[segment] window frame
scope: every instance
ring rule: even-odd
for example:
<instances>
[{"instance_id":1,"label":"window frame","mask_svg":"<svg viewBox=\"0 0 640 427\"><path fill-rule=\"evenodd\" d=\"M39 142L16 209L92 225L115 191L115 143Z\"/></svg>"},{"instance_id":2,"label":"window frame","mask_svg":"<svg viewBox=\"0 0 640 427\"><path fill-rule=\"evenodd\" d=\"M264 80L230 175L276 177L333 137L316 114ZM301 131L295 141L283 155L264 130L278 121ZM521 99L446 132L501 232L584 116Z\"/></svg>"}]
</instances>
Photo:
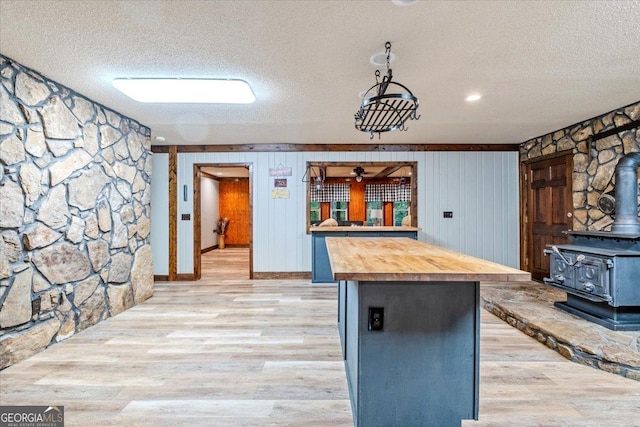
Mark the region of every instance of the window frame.
<instances>
[{"instance_id":1,"label":"window frame","mask_svg":"<svg viewBox=\"0 0 640 427\"><path fill-rule=\"evenodd\" d=\"M306 184L306 233L311 234L310 208L311 188L315 183L308 175L316 176L318 169L325 169L330 166L354 168L360 166L366 169L368 167L384 167L390 169L396 168L398 169L405 168L411 177L410 183L411 189L411 198L409 212L412 218L412 226L415 227L418 222L418 209L417 211L418 201L417 180L418 174L417 161L404 161L400 162L394 161L381 161L377 162L355 161L325 162L321 161L307 161L303 180ZM345 182L349 182L351 178L345 178ZM308 172L313 169L314 173Z\"/></svg>"},{"instance_id":2,"label":"window frame","mask_svg":"<svg viewBox=\"0 0 640 427\"><path fill-rule=\"evenodd\" d=\"M380 225L384 225L384 202L380 200L378 201L373 201L365 202L365 221L368 226ZM380 208L375 208L376 210L380 210L382 213L381 217L379 218L381 222L379 224L375 224L375 221L371 221L370 213L373 209L368 206L373 203L380 204Z\"/></svg>"},{"instance_id":3,"label":"window frame","mask_svg":"<svg viewBox=\"0 0 640 427\"><path fill-rule=\"evenodd\" d=\"M336 219L338 221L348 221L349 219L349 202L336 201L332 201L331 203L330 201L330 218ZM338 219L334 216L334 212L344 212L344 219ZM334 204L338 204L336 203L343 203L345 204L344 208L338 209L334 208Z\"/></svg>"},{"instance_id":4,"label":"window frame","mask_svg":"<svg viewBox=\"0 0 640 427\"><path fill-rule=\"evenodd\" d=\"M392 208L393 222L394 226L401 226L402 220L405 217L410 215L410 207L411 203L409 201L409 204L406 209L398 209L396 206L397 203L403 203L408 201L395 201L397 202L393 202L393 210ZM396 223L396 218L397 212L406 212L406 215L405 215L401 218L399 223Z\"/></svg>"}]
</instances>

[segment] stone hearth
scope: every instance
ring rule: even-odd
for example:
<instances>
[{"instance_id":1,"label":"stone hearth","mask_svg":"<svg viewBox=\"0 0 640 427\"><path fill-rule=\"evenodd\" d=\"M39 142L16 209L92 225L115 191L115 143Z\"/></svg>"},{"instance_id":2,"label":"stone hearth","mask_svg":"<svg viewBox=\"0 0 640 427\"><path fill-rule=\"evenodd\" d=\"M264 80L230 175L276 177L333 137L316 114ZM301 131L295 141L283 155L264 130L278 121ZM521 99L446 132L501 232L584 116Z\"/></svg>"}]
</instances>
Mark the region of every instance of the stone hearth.
<instances>
[{"instance_id":1,"label":"stone hearth","mask_svg":"<svg viewBox=\"0 0 640 427\"><path fill-rule=\"evenodd\" d=\"M553 302L566 300L566 293L535 282L506 284L484 282L481 286L481 303L484 308L506 322L572 361L640 381L640 332L613 331L555 308Z\"/></svg>"}]
</instances>

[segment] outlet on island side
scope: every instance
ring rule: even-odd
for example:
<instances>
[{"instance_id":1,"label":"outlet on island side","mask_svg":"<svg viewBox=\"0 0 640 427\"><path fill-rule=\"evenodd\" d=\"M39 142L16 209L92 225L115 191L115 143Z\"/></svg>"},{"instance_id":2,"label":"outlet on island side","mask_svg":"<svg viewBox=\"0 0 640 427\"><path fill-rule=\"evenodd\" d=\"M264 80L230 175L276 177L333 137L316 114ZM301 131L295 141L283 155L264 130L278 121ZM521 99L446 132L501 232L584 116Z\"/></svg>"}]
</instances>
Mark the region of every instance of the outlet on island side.
<instances>
[{"instance_id":1,"label":"outlet on island side","mask_svg":"<svg viewBox=\"0 0 640 427\"><path fill-rule=\"evenodd\" d=\"M443 218L453 218L453 212L451 211L444 211L443 214Z\"/></svg>"},{"instance_id":2,"label":"outlet on island side","mask_svg":"<svg viewBox=\"0 0 640 427\"><path fill-rule=\"evenodd\" d=\"M383 330L384 324L384 307L369 307L368 330L371 331L379 331Z\"/></svg>"}]
</instances>

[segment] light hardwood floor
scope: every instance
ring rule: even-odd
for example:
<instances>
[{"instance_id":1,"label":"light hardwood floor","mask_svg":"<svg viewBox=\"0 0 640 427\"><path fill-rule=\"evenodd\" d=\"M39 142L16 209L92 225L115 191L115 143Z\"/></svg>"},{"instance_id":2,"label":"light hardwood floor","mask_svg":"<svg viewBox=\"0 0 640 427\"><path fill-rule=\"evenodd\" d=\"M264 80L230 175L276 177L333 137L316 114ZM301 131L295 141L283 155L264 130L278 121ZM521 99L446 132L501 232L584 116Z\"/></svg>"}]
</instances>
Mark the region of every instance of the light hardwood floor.
<instances>
[{"instance_id":1,"label":"light hardwood floor","mask_svg":"<svg viewBox=\"0 0 640 427\"><path fill-rule=\"evenodd\" d=\"M228 280L249 279L249 265L248 248L241 248L227 247L221 250L218 249L207 252L201 256L202 278L217 280Z\"/></svg>"},{"instance_id":2,"label":"light hardwood floor","mask_svg":"<svg viewBox=\"0 0 640 427\"><path fill-rule=\"evenodd\" d=\"M222 280L223 272L216 267L214 271L203 270L203 280L196 282L157 283L151 299L5 370L0 373L0 405L65 405L66 426L352 426L351 411L336 325L336 287L329 285L313 285L306 281L252 281L234 276L239 270ZM481 312L481 352L480 421L464 421L462 426L593 426L640 426L640 383L570 362L486 312ZM247 249L211 252L210 258L219 257L215 265L241 265L239 258L246 257ZM225 264L224 257L234 258Z\"/></svg>"}]
</instances>

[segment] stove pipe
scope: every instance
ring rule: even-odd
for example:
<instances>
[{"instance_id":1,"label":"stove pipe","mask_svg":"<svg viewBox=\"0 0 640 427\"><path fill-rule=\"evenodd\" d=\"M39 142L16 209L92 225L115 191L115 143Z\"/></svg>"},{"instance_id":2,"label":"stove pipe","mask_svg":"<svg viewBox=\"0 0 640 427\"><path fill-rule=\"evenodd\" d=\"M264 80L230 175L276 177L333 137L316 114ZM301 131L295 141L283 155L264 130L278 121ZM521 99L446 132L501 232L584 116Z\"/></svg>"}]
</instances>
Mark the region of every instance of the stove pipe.
<instances>
[{"instance_id":1,"label":"stove pipe","mask_svg":"<svg viewBox=\"0 0 640 427\"><path fill-rule=\"evenodd\" d=\"M619 160L615 170L616 183L615 184L615 206L616 218L613 223L611 231L624 234L640 234L640 222L638 219L638 168L640 165L640 153L631 153Z\"/></svg>"}]
</instances>

